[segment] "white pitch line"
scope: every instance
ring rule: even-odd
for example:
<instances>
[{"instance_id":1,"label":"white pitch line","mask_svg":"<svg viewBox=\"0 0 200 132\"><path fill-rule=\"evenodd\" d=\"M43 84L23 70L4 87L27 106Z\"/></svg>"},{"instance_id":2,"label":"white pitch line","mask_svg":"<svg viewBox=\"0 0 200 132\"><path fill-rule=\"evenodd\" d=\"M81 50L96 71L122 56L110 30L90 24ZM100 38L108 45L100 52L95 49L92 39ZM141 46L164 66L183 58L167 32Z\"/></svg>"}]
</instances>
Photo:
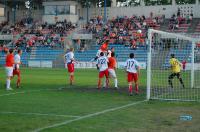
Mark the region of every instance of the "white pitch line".
<instances>
[{"instance_id":1,"label":"white pitch line","mask_svg":"<svg viewBox=\"0 0 200 132\"><path fill-rule=\"evenodd\" d=\"M46 89L34 90L30 90L18 92L16 92L5 94L0 95L0 97L14 95L19 94L30 93L35 92L48 91L55 90L59 90L63 87L56 89L51 88L53 89Z\"/></svg>"},{"instance_id":2,"label":"white pitch line","mask_svg":"<svg viewBox=\"0 0 200 132\"><path fill-rule=\"evenodd\" d=\"M77 118L81 116L67 115L62 115L52 114L38 113L27 113L13 112L0 112L0 116L2 114L6 115L4 114L11 114L24 115L29 115L42 116L52 116L65 117L70 117Z\"/></svg>"},{"instance_id":3,"label":"white pitch line","mask_svg":"<svg viewBox=\"0 0 200 132\"><path fill-rule=\"evenodd\" d=\"M58 127L64 125L66 125L73 122L88 118L99 115L104 114L109 112L118 110L132 106L139 104L140 104L147 101L148 100L142 100L144 101L139 101L125 105L109 109L104 110L99 112L94 113L83 116L81 116L75 119L69 120L63 121L65 122L58 123L51 125L41 128L39 128L33 131L34 132L40 132L40 131L52 128Z\"/></svg>"}]
</instances>

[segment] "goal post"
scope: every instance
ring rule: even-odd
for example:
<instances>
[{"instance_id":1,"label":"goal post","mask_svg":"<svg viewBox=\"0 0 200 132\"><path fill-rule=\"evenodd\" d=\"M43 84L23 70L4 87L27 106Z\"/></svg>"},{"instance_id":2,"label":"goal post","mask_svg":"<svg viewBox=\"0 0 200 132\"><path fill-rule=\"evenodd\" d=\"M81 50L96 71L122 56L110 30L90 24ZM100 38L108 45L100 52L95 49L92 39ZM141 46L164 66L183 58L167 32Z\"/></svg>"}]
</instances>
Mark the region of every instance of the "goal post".
<instances>
[{"instance_id":1,"label":"goal post","mask_svg":"<svg viewBox=\"0 0 200 132\"><path fill-rule=\"evenodd\" d=\"M148 29L148 45L147 68L147 97L146 95L147 100L151 99L168 100L192 101L200 101L200 85L199 81L200 77L200 47L198 50L197 44L200 40L200 39L193 38L185 35L174 33L165 32L152 29ZM175 57L181 64L182 62L180 74L174 74L171 70L170 60L172 53Z\"/></svg>"}]
</instances>

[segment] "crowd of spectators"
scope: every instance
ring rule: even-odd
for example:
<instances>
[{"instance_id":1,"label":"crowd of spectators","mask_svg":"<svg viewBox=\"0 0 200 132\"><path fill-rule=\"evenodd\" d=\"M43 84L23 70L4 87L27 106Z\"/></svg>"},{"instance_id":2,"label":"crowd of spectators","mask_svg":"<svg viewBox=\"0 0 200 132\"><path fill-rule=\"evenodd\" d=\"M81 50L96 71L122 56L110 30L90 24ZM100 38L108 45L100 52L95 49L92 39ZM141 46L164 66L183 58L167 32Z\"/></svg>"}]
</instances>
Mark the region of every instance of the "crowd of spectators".
<instances>
[{"instance_id":1,"label":"crowd of spectators","mask_svg":"<svg viewBox=\"0 0 200 132\"><path fill-rule=\"evenodd\" d=\"M179 29L181 24L190 24L193 18L193 14L191 12L191 14L186 16L186 17L181 16L181 12L179 8L176 16L174 13L170 19L169 24L169 30L175 30Z\"/></svg>"},{"instance_id":2,"label":"crowd of spectators","mask_svg":"<svg viewBox=\"0 0 200 132\"><path fill-rule=\"evenodd\" d=\"M5 44L0 44L0 52L5 53L7 53L9 49Z\"/></svg>"},{"instance_id":3,"label":"crowd of spectators","mask_svg":"<svg viewBox=\"0 0 200 132\"><path fill-rule=\"evenodd\" d=\"M107 39L111 40L110 41L110 43L114 43L121 44L127 46L129 46L134 49L138 47L136 46L143 45L141 46L145 45L145 40L147 36L147 31L149 27L154 28L159 28L159 25L164 21L164 17L156 17L150 16L152 17L147 18L144 16L135 16L129 17L125 16L113 18L105 23L104 22L101 16L99 16L95 18L90 20L88 24L85 27L85 31L86 29L89 33L93 33L96 38L97 42L97 44L103 44L101 43Z\"/></svg>"},{"instance_id":4,"label":"crowd of spectators","mask_svg":"<svg viewBox=\"0 0 200 132\"><path fill-rule=\"evenodd\" d=\"M62 48L64 47L64 37L66 37L71 31L75 29L76 25L75 25L70 22L65 21L67 20L56 22L56 24L51 24L35 22L28 22L24 20L19 21L17 24L4 27L0 34L14 35L14 39L12 42L12 47L18 47L23 48L28 52L30 51L31 47L35 46L38 47L60 48Z\"/></svg>"}]
</instances>

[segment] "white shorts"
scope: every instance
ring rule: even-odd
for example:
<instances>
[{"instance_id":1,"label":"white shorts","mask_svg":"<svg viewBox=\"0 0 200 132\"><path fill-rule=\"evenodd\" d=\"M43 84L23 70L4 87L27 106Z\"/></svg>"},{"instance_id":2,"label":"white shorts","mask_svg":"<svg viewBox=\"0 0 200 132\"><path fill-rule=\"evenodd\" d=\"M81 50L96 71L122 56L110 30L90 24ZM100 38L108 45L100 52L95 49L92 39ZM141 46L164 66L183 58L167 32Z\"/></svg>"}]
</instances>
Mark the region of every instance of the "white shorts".
<instances>
[{"instance_id":1,"label":"white shorts","mask_svg":"<svg viewBox=\"0 0 200 132\"><path fill-rule=\"evenodd\" d=\"M7 77L12 77L13 75L13 67L5 67Z\"/></svg>"},{"instance_id":2,"label":"white shorts","mask_svg":"<svg viewBox=\"0 0 200 132\"><path fill-rule=\"evenodd\" d=\"M115 78L116 78L116 74L114 69L108 69L109 75L110 77Z\"/></svg>"}]
</instances>

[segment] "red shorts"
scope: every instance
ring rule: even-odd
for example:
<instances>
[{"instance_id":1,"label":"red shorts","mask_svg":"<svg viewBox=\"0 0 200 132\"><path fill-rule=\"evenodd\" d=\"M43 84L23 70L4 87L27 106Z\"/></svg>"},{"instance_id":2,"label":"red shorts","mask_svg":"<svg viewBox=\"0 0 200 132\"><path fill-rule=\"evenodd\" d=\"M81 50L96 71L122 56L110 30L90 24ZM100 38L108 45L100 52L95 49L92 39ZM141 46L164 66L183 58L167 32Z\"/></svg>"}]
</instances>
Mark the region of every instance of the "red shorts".
<instances>
[{"instance_id":1,"label":"red shorts","mask_svg":"<svg viewBox=\"0 0 200 132\"><path fill-rule=\"evenodd\" d=\"M106 70L102 71L99 72L99 78L103 78L105 74L106 78L110 77L109 76L109 73L107 68Z\"/></svg>"},{"instance_id":2,"label":"red shorts","mask_svg":"<svg viewBox=\"0 0 200 132\"><path fill-rule=\"evenodd\" d=\"M13 76L18 75L16 76L20 76L20 70L18 69L16 70L15 68L13 71Z\"/></svg>"},{"instance_id":3,"label":"red shorts","mask_svg":"<svg viewBox=\"0 0 200 132\"><path fill-rule=\"evenodd\" d=\"M138 80L138 74L136 73L132 73L128 72L127 77L128 82L133 82L131 81L137 82Z\"/></svg>"},{"instance_id":4,"label":"red shorts","mask_svg":"<svg viewBox=\"0 0 200 132\"><path fill-rule=\"evenodd\" d=\"M73 63L68 63L70 64L67 64L69 74L70 73L74 72L74 64Z\"/></svg>"}]
</instances>

